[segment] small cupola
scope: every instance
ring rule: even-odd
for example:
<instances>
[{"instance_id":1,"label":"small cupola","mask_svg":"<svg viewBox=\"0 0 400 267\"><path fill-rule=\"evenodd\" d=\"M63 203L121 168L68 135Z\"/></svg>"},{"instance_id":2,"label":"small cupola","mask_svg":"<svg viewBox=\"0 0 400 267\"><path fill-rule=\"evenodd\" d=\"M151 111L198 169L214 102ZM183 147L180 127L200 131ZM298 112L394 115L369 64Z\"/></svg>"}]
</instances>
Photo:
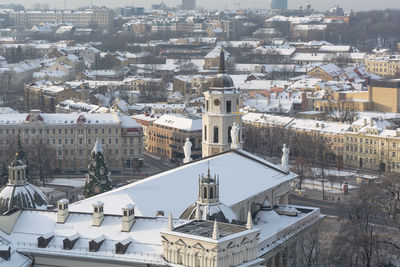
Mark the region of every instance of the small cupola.
<instances>
[{"instance_id":1,"label":"small cupola","mask_svg":"<svg viewBox=\"0 0 400 267\"><path fill-rule=\"evenodd\" d=\"M93 204L93 216L92 225L95 226L100 226L104 218L104 203L99 201Z\"/></svg>"},{"instance_id":2,"label":"small cupola","mask_svg":"<svg viewBox=\"0 0 400 267\"><path fill-rule=\"evenodd\" d=\"M69 215L68 207L69 201L68 199L62 199L57 202L58 209L57 212L57 223L59 223L64 224L67 219Z\"/></svg>"},{"instance_id":3,"label":"small cupola","mask_svg":"<svg viewBox=\"0 0 400 267\"><path fill-rule=\"evenodd\" d=\"M26 176L26 172L27 166L21 158L20 158L18 153L16 153L16 157L14 161L12 161L8 167L8 178L9 176L8 184L11 185L22 185L26 184L27 181Z\"/></svg>"},{"instance_id":4,"label":"small cupola","mask_svg":"<svg viewBox=\"0 0 400 267\"><path fill-rule=\"evenodd\" d=\"M208 167L207 174L208 175L203 175L199 176L199 190L198 201L200 204L205 203L218 203L219 201L219 177L215 174L213 178L210 173L210 169Z\"/></svg>"},{"instance_id":5,"label":"small cupola","mask_svg":"<svg viewBox=\"0 0 400 267\"><path fill-rule=\"evenodd\" d=\"M128 204L126 207L122 208L123 215L122 216L122 232L129 232L131 228L135 221L135 217L134 210L135 206L132 204Z\"/></svg>"}]
</instances>

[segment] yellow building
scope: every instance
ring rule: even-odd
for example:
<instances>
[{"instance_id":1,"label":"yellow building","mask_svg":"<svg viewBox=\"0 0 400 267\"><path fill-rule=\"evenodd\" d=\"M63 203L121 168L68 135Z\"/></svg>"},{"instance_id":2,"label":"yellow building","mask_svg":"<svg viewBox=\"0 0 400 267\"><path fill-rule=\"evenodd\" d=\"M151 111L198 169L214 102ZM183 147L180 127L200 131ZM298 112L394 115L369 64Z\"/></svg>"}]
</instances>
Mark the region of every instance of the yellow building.
<instances>
[{"instance_id":1,"label":"yellow building","mask_svg":"<svg viewBox=\"0 0 400 267\"><path fill-rule=\"evenodd\" d=\"M184 158L183 147L187 138L189 138L192 144L192 159L200 158L202 154L201 147L202 128L201 127L201 119L192 119L174 115L164 115L148 125L148 138L147 142L148 148L148 152L164 158L171 159Z\"/></svg>"},{"instance_id":2,"label":"yellow building","mask_svg":"<svg viewBox=\"0 0 400 267\"><path fill-rule=\"evenodd\" d=\"M366 67L369 72L386 77L393 77L400 74L400 57L396 55L397 56L385 55L378 55L380 56L375 55L371 55L367 57L366 56L365 63Z\"/></svg>"},{"instance_id":3,"label":"yellow building","mask_svg":"<svg viewBox=\"0 0 400 267\"><path fill-rule=\"evenodd\" d=\"M400 130L394 130L391 124L387 121L380 117L374 118L362 118L350 124L323 121L300 119L296 119L282 116L254 113L249 113L243 116L243 122L245 126L250 127L273 128L282 128L290 134L300 135L303 134L318 135L328 146L335 157L334 161L339 165L344 166L369 169L379 171L385 171L400 172Z\"/></svg>"},{"instance_id":4,"label":"yellow building","mask_svg":"<svg viewBox=\"0 0 400 267\"><path fill-rule=\"evenodd\" d=\"M369 100L373 102L373 110L383 112L400 112L400 80L386 80L382 81L378 80L372 80L368 88Z\"/></svg>"},{"instance_id":5,"label":"yellow building","mask_svg":"<svg viewBox=\"0 0 400 267\"><path fill-rule=\"evenodd\" d=\"M333 99L328 100L324 99L314 101L314 111L323 111L330 112L338 106L344 107L352 110L353 111L368 111L389 112L400 113L400 80L372 80L368 87L368 91L345 91L333 92Z\"/></svg>"}]
</instances>

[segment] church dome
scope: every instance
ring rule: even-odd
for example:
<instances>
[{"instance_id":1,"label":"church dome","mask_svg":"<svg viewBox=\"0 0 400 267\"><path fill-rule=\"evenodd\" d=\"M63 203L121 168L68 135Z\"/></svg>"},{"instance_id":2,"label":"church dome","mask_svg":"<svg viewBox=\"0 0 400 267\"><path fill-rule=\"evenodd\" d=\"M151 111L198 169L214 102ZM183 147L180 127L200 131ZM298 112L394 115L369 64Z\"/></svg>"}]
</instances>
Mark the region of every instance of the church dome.
<instances>
[{"instance_id":1,"label":"church dome","mask_svg":"<svg viewBox=\"0 0 400 267\"><path fill-rule=\"evenodd\" d=\"M205 204L199 204L199 211L200 211L199 215L200 219L205 220L209 220L213 221L216 220L219 222L238 224L240 223L237 217L231 209L222 203L218 203L214 205L210 204L203 205ZM184 211L180 218L181 219L186 219L190 220L195 219L196 215L196 211L197 203L194 203Z\"/></svg>"},{"instance_id":2,"label":"church dome","mask_svg":"<svg viewBox=\"0 0 400 267\"><path fill-rule=\"evenodd\" d=\"M232 79L230 75L225 73L218 73L215 78L213 83L213 87L218 88L233 88L234 86L233 80Z\"/></svg>"},{"instance_id":3,"label":"church dome","mask_svg":"<svg viewBox=\"0 0 400 267\"><path fill-rule=\"evenodd\" d=\"M40 209L47 209L47 206L49 203L46 197L38 188L27 182L26 173L27 175L27 166L17 153L15 158L8 167L8 183L0 189L0 215L14 208L21 209L25 208Z\"/></svg>"},{"instance_id":4,"label":"church dome","mask_svg":"<svg viewBox=\"0 0 400 267\"><path fill-rule=\"evenodd\" d=\"M11 184L6 185L0 189L0 215L14 208L23 209L21 208L47 209L47 206L49 203L46 197L38 188L27 182L23 185Z\"/></svg>"}]
</instances>

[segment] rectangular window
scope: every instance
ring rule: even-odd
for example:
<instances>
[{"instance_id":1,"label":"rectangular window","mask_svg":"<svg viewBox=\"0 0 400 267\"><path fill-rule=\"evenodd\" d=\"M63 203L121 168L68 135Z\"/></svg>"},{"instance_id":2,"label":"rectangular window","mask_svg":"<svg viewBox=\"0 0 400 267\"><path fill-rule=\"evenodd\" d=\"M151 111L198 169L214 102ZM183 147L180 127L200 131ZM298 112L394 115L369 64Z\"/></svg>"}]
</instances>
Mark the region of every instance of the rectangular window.
<instances>
[{"instance_id":1,"label":"rectangular window","mask_svg":"<svg viewBox=\"0 0 400 267\"><path fill-rule=\"evenodd\" d=\"M227 113L231 113L232 111L232 102L230 101L226 101L226 111Z\"/></svg>"},{"instance_id":2,"label":"rectangular window","mask_svg":"<svg viewBox=\"0 0 400 267\"><path fill-rule=\"evenodd\" d=\"M208 126L204 125L204 139L206 142L207 138L207 127Z\"/></svg>"},{"instance_id":3,"label":"rectangular window","mask_svg":"<svg viewBox=\"0 0 400 267\"><path fill-rule=\"evenodd\" d=\"M206 110L208 113L209 109L209 100L206 100Z\"/></svg>"},{"instance_id":4,"label":"rectangular window","mask_svg":"<svg viewBox=\"0 0 400 267\"><path fill-rule=\"evenodd\" d=\"M214 132L213 141L214 143L218 143L219 141L219 130L217 126L214 126L214 129L213 134Z\"/></svg>"}]
</instances>

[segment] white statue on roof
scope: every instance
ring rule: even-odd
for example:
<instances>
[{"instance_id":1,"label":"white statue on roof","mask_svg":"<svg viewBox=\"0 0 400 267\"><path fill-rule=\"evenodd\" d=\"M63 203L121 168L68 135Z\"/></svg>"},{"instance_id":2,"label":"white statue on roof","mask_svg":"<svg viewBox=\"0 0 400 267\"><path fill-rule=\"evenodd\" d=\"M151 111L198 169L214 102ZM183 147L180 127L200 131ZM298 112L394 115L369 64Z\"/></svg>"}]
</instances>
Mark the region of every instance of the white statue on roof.
<instances>
[{"instance_id":1,"label":"white statue on roof","mask_svg":"<svg viewBox=\"0 0 400 267\"><path fill-rule=\"evenodd\" d=\"M186 138L186 141L183 147L185 157L183 161L183 163L186 163L192 161L191 154L191 152L192 144L189 138Z\"/></svg>"},{"instance_id":2,"label":"white statue on roof","mask_svg":"<svg viewBox=\"0 0 400 267\"><path fill-rule=\"evenodd\" d=\"M285 143L283 146L282 152L283 152L281 160L281 165L283 170L285 171L289 171L289 163L288 165L289 160L289 156L290 150Z\"/></svg>"},{"instance_id":3,"label":"white statue on roof","mask_svg":"<svg viewBox=\"0 0 400 267\"><path fill-rule=\"evenodd\" d=\"M238 149L240 148L239 135L240 131L240 127L235 121L231 129L231 137L232 141L231 148L234 149Z\"/></svg>"}]
</instances>

